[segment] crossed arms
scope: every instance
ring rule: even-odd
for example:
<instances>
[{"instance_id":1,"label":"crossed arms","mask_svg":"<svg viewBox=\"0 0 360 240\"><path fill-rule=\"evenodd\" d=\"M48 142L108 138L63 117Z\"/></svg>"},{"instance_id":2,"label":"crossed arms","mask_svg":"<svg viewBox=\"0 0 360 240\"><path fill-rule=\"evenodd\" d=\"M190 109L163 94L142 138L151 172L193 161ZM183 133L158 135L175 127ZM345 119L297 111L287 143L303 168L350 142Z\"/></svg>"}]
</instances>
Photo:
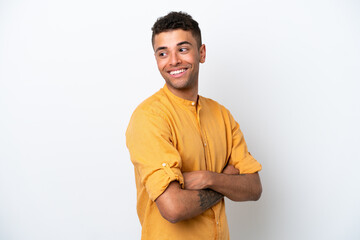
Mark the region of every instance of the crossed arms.
<instances>
[{"instance_id":1,"label":"crossed arms","mask_svg":"<svg viewBox=\"0 0 360 240\"><path fill-rule=\"evenodd\" d=\"M227 165L221 173L206 171L196 171L183 173L185 185L185 189L182 189L177 181L171 182L167 188L155 201L160 212L163 217L170 222L175 223L179 221L192 218L200 214L220 201L225 196L234 201L255 201L260 198L262 190L260 179L258 173L248 174L239 174L238 169L231 165Z\"/></svg>"}]
</instances>

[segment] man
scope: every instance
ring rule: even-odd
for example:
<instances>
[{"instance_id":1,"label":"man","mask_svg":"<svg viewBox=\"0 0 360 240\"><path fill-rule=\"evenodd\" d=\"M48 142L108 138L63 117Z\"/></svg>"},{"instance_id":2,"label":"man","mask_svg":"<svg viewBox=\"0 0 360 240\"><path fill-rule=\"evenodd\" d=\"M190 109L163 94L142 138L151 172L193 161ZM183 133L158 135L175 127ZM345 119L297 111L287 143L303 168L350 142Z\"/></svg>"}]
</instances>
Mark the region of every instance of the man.
<instances>
[{"instance_id":1,"label":"man","mask_svg":"<svg viewBox=\"0 0 360 240\"><path fill-rule=\"evenodd\" d=\"M157 20L153 27L152 43L158 68L166 83L162 89L139 105L132 115L126 134L128 147L131 159L134 165L137 191L137 210L142 229L142 239L182 239L229 239L229 231L225 213L224 196L234 201L259 200L262 189L258 173L262 166L250 155L238 124L227 109L214 101L198 95L199 63L205 63L206 51L205 45L201 41L201 34L197 23L190 15L180 12L172 12Z\"/></svg>"}]
</instances>

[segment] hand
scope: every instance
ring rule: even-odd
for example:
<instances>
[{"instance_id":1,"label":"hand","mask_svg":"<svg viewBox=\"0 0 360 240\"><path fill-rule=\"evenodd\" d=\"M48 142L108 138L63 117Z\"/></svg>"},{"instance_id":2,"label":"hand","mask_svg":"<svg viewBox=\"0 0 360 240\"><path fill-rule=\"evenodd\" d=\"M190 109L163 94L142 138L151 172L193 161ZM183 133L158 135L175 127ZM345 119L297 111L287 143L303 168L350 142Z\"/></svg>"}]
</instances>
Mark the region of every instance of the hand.
<instances>
[{"instance_id":1,"label":"hand","mask_svg":"<svg viewBox=\"0 0 360 240\"><path fill-rule=\"evenodd\" d=\"M208 171L193 171L191 172L185 172L183 173L185 189L190 190L198 190L205 189L208 187L208 183L209 175L212 173Z\"/></svg>"},{"instance_id":2,"label":"hand","mask_svg":"<svg viewBox=\"0 0 360 240\"><path fill-rule=\"evenodd\" d=\"M232 165L231 164L227 164L227 165L222 172L223 173L225 174L236 175L240 174L239 170Z\"/></svg>"}]
</instances>

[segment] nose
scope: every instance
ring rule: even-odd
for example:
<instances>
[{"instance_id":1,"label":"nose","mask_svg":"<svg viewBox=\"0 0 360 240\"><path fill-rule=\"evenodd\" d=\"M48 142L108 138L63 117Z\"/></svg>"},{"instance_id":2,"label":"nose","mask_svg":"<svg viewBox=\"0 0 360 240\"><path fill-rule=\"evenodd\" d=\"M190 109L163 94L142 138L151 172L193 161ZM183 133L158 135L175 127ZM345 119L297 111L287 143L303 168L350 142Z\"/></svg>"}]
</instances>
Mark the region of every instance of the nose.
<instances>
[{"instance_id":1,"label":"nose","mask_svg":"<svg viewBox=\"0 0 360 240\"><path fill-rule=\"evenodd\" d=\"M177 53L172 53L170 57L170 65L175 66L181 63L181 59L179 57Z\"/></svg>"}]
</instances>

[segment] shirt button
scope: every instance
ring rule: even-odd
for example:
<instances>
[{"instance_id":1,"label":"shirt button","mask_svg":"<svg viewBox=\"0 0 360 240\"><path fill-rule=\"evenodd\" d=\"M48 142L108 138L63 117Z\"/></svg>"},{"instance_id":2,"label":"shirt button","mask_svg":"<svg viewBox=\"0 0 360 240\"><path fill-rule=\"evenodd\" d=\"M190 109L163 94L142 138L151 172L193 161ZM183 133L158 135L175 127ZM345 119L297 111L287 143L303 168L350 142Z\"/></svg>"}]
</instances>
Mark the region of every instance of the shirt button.
<instances>
[{"instance_id":1,"label":"shirt button","mask_svg":"<svg viewBox=\"0 0 360 240\"><path fill-rule=\"evenodd\" d=\"M165 167L166 165L166 163L162 163L162 166Z\"/></svg>"},{"instance_id":2,"label":"shirt button","mask_svg":"<svg viewBox=\"0 0 360 240\"><path fill-rule=\"evenodd\" d=\"M205 141L204 146L207 146L207 143Z\"/></svg>"},{"instance_id":3,"label":"shirt button","mask_svg":"<svg viewBox=\"0 0 360 240\"><path fill-rule=\"evenodd\" d=\"M217 220L216 224L218 225L219 223Z\"/></svg>"},{"instance_id":4,"label":"shirt button","mask_svg":"<svg viewBox=\"0 0 360 240\"><path fill-rule=\"evenodd\" d=\"M195 102L193 102L190 104L194 106L195 104Z\"/></svg>"}]
</instances>

